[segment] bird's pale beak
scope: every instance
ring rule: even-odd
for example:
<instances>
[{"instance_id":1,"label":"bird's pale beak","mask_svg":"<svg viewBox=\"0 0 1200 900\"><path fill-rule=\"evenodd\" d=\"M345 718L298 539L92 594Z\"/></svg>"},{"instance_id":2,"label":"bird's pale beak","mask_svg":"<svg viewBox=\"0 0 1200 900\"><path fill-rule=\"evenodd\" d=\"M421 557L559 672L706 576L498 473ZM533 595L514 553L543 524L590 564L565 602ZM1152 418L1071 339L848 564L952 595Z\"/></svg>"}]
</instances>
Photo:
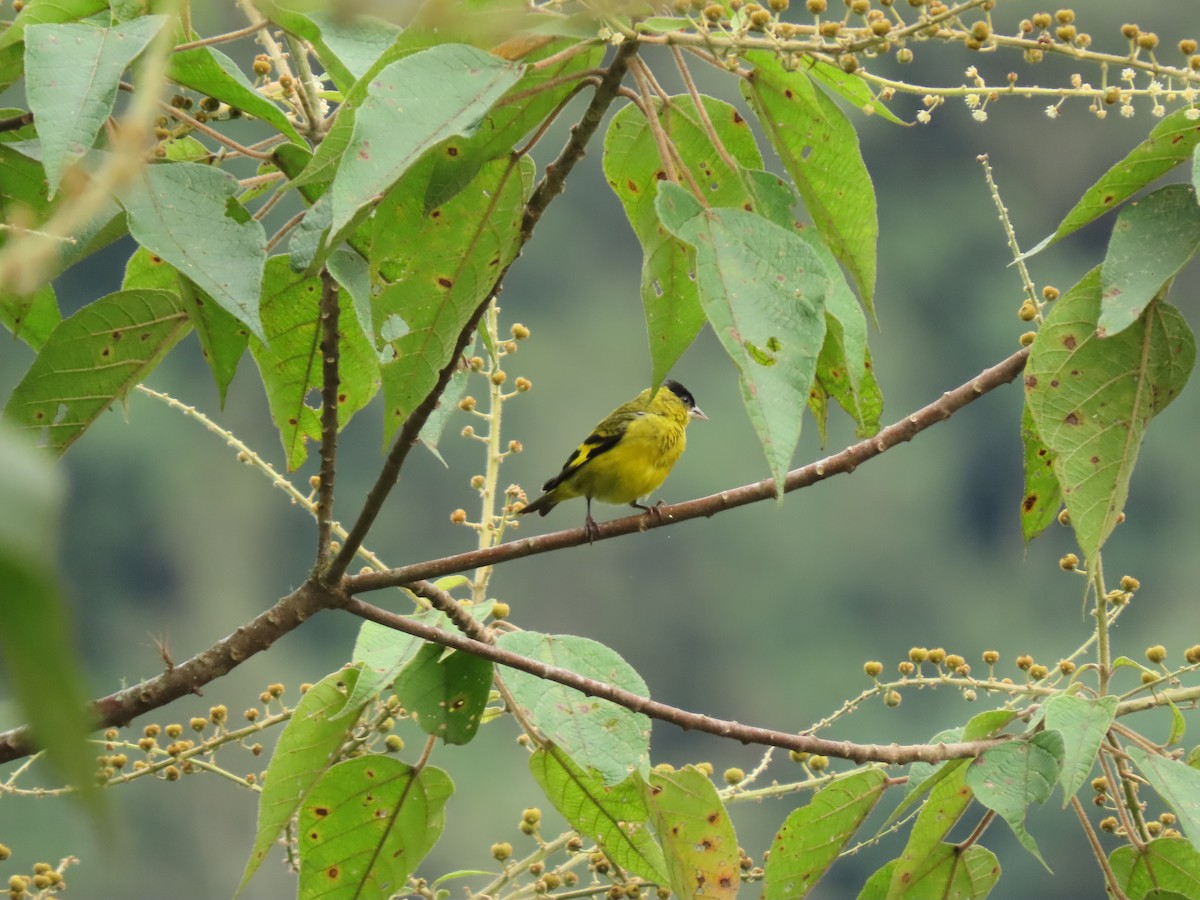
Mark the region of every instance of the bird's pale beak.
<instances>
[{"instance_id":1,"label":"bird's pale beak","mask_svg":"<svg viewBox=\"0 0 1200 900\"><path fill-rule=\"evenodd\" d=\"M689 412L689 417L694 419L705 420L707 421L709 417L698 407L692 407Z\"/></svg>"}]
</instances>

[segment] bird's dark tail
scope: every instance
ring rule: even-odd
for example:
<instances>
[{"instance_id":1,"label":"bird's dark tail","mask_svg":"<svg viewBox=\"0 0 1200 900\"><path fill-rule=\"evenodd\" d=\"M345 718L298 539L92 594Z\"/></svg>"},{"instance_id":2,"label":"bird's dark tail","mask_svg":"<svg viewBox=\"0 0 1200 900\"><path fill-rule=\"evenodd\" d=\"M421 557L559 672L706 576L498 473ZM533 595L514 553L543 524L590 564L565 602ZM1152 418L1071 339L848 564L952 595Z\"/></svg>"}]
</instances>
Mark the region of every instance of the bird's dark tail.
<instances>
[{"instance_id":1,"label":"bird's dark tail","mask_svg":"<svg viewBox=\"0 0 1200 900\"><path fill-rule=\"evenodd\" d=\"M545 493L535 501L522 508L518 513L523 515L528 513L537 512L541 517L546 515L558 504L549 493Z\"/></svg>"}]
</instances>

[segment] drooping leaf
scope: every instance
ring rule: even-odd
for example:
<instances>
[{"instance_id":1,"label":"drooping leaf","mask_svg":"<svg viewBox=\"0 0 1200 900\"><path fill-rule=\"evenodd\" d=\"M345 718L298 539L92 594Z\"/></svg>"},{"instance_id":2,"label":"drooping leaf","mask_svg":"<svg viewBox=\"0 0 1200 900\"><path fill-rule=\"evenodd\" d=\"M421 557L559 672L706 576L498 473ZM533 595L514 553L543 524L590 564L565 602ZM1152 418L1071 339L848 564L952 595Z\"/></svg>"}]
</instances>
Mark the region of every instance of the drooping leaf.
<instances>
[{"instance_id":1,"label":"drooping leaf","mask_svg":"<svg viewBox=\"0 0 1200 900\"><path fill-rule=\"evenodd\" d=\"M382 900L404 892L408 877L437 841L445 825L444 806L453 792L453 784L447 773L430 765L419 769L387 756L370 755L339 762L324 774L301 805L298 823L300 866L298 897L302 900Z\"/></svg>"},{"instance_id":2,"label":"drooping leaf","mask_svg":"<svg viewBox=\"0 0 1200 900\"><path fill-rule=\"evenodd\" d=\"M637 773L614 785L607 784L601 775L584 770L561 748L553 744L548 744L533 753L530 759L531 772L550 802L579 833L596 842L613 863L650 881L665 884L668 880L665 857L647 827L648 812L644 795L644 781Z\"/></svg>"},{"instance_id":3,"label":"drooping leaf","mask_svg":"<svg viewBox=\"0 0 1200 900\"><path fill-rule=\"evenodd\" d=\"M25 31L26 93L41 142L50 196L56 193L64 171L87 153L114 107L121 75L165 24L167 16L146 16L108 29L73 23L31 25Z\"/></svg>"},{"instance_id":4,"label":"drooping leaf","mask_svg":"<svg viewBox=\"0 0 1200 900\"><path fill-rule=\"evenodd\" d=\"M662 224L696 249L696 268L702 306L720 342L739 370L744 403L778 486L782 484L800 435L801 421L825 333L825 296L829 287L823 264L802 238L758 215L738 209L701 209L693 196L680 186L665 182L659 188L656 204Z\"/></svg>"},{"instance_id":5,"label":"drooping leaf","mask_svg":"<svg viewBox=\"0 0 1200 900\"><path fill-rule=\"evenodd\" d=\"M1045 865L1033 839L1024 826L1026 810L1029 805L1044 802L1049 796L1060 775L1064 753L1063 737L1056 731L1043 731L1026 740L1008 741L986 750L972 762L966 773L966 783L979 801L1006 820L1020 844Z\"/></svg>"},{"instance_id":6,"label":"drooping leaf","mask_svg":"<svg viewBox=\"0 0 1200 900\"><path fill-rule=\"evenodd\" d=\"M816 793L808 804L792 811L774 837L765 869L764 900L798 900L809 895L813 887L832 864L882 797L886 787L887 777L881 769L868 769L835 781Z\"/></svg>"},{"instance_id":7,"label":"drooping leaf","mask_svg":"<svg viewBox=\"0 0 1200 900\"><path fill-rule=\"evenodd\" d=\"M873 186L861 154L855 129L835 103L800 70L787 71L773 55L757 51L746 55L756 65L750 77L742 82L742 92L755 111L767 137L792 178L819 233L835 255L851 273L869 311L873 312L878 217Z\"/></svg>"},{"instance_id":8,"label":"drooping leaf","mask_svg":"<svg viewBox=\"0 0 1200 900\"><path fill-rule=\"evenodd\" d=\"M471 184L443 206L426 212L424 204L429 163L424 163L383 200L372 221L371 261L374 275L388 284L373 300L374 333L390 343L396 357L382 366L385 406L384 441L388 440L435 385L439 371L449 362L460 333L482 303L488 299L499 275L519 251L518 239L524 206L532 184L532 167L527 158L514 167L503 159L485 165Z\"/></svg>"},{"instance_id":9,"label":"drooping leaf","mask_svg":"<svg viewBox=\"0 0 1200 900\"><path fill-rule=\"evenodd\" d=\"M5 417L44 437L47 446L57 454L63 453L115 400L123 399L134 385L145 378L191 327L178 295L156 290L119 291L95 301L64 321L52 332L35 361L10 398L4 412Z\"/></svg>"},{"instance_id":10,"label":"drooping leaf","mask_svg":"<svg viewBox=\"0 0 1200 900\"><path fill-rule=\"evenodd\" d=\"M451 744L466 744L473 738L480 724L480 718L488 701L492 682L493 664L488 660L463 652L447 652L440 646L426 643L396 677L394 689L401 703L413 716L422 730Z\"/></svg>"},{"instance_id":11,"label":"drooping leaf","mask_svg":"<svg viewBox=\"0 0 1200 900\"><path fill-rule=\"evenodd\" d=\"M277 839L328 767L362 710L365 700L352 704L353 690L361 674L361 667L352 666L328 675L302 695L278 741L270 761L259 799L258 821L254 845L237 890L240 894L275 844Z\"/></svg>"},{"instance_id":12,"label":"drooping leaf","mask_svg":"<svg viewBox=\"0 0 1200 900\"><path fill-rule=\"evenodd\" d=\"M607 785L621 784L631 773L647 774L649 767L650 719L607 700L586 696L574 689L514 670L505 674L506 683L523 712L538 729L579 764L600 774ZM643 696L649 696L645 682L615 651L589 639L567 635L547 635L529 631L518 631L502 635L496 644L503 649L548 663Z\"/></svg>"},{"instance_id":13,"label":"drooping leaf","mask_svg":"<svg viewBox=\"0 0 1200 900\"><path fill-rule=\"evenodd\" d=\"M279 430L290 471L300 466L307 457L307 440L320 438L320 406L309 405L315 395L318 403L323 378L320 349L321 331L319 310L321 281L292 271L287 256L271 257L266 264L261 313L267 344L253 338L249 346L263 379L273 418ZM338 421L339 429L373 397L378 387L378 357L359 329L350 298L339 291L339 390Z\"/></svg>"},{"instance_id":14,"label":"drooping leaf","mask_svg":"<svg viewBox=\"0 0 1200 900\"><path fill-rule=\"evenodd\" d=\"M603 164L607 182L623 206L643 251L641 292L651 351L653 383L661 381L698 334L705 320L695 279L695 253L689 245L664 229L655 209L656 188L665 172L651 125L636 106L628 105L613 118L605 137ZM731 169L718 154L690 96L672 97L669 106L656 107L660 127L675 147L684 168L704 190L706 201L713 207L743 207L752 202L740 169ZM730 157L743 168L760 169L763 161L748 125L735 108L724 102L705 96L703 105L713 128Z\"/></svg>"},{"instance_id":15,"label":"drooping leaf","mask_svg":"<svg viewBox=\"0 0 1200 900\"><path fill-rule=\"evenodd\" d=\"M26 3L16 16L0 34L0 90L4 90L23 74L23 57L25 30L30 26L42 23L74 22L96 14L108 6L107 0L57 0L57 2L42 2Z\"/></svg>"},{"instance_id":16,"label":"drooping leaf","mask_svg":"<svg viewBox=\"0 0 1200 900\"><path fill-rule=\"evenodd\" d=\"M358 210L379 194L388 190L425 152L448 137L472 134L487 111L521 77L520 69L486 53L464 45L444 44L406 57L390 65L371 80L370 89L354 121L353 132L331 188L334 234L341 234Z\"/></svg>"},{"instance_id":17,"label":"drooping leaf","mask_svg":"<svg viewBox=\"0 0 1200 900\"><path fill-rule=\"evenodd\" d=\"M672 890L679 897L735 898L740 886L739 849L733 825L712 781L694 766L670 772L652 772L646 794L650 817L663 849Z\"/></svg>"},{"instance_id":18,"label":"drooping leaf","mask_svg":"<svg viewBox=\"0 0 1200 900\"><path fill-rule=\"evenodd\" d=\"M3 595L0 611L0 659L20 717L30 724L34 743L44 749L58 776L80 789L93 814L99 811L100 797L95 789L95 750L85 742L94 722L85 709L86 695L77 662L81 657L72 637L57 562L65 489L62 470L7 424L0 421L0 510L0 583Z\"/></svg>"},{"instance_id":19,"label":"drooping leaf","mask_svg":"<svg viewBox=\"0 0 1200 900\"><path fill-rule=\"evenodd\" d=\"M1091 222L1192 156L1194 149L1200 141L1200 123L1192 119L1188 108L1180 108L1157 123L1148 136L1122 160L1111 168L1087 191L1067 214L1052 235L1026 254L1031 255Z\"/></svg>"},{"instance_id":20,"label":"drooping leaf","mask_svg":"<svg viewBox=\"0 0 1200 900\"><path fill-rule=\"evenodd\" d=\"M938 768L937 778L912 827L907 844L891 871L890 888L884 893L889 898L905 896L907 891L913 898L925 896L915 887L940 869L944 862L942 847L945 837L963 814L972 799L972 793L965 780L969 759L947 761Z\"/></svg>"},{"instance_id":21,"label":"drooping leaf","mask_svg":"<svg viewBox=\"0 0 1200 900\"><path fill-rule=\"evenodd\" d=\"M1101 338L1095 334L1101 301L1099 269L1094 269L1057 302L1038 334L1025 369L1026 402L1039 435L1055 455L1054 468L1081 549L1088 559L1102 546L1123 510L1130 478L1148 422L1172 401L1186 382L1195 360L1195 343L1188 325L1174 308L1162 301L1151 303L1136 323L1113 337Z\"/></svg>"},{"instance_id":22,"label":"drooping leaf","mask_svg":"<svg viewBox=\"0 0 1200 900\"><path fill-rule=\"evenodd\" d=\"M896 869L899 861L892 861L871 876L858 896L858 900L891 900L898 897L933 898L940 900L984 900L998 881L1000 870L998 859L990 850L976 843L962 851L955 844L943 843L933 849L928 858L926 867L899 893L894 890Z\"/></svg>"},{"instance_id":23,"label":"drooping leaf","mask_svg":"<svg viewBox=\"0 0 1200 900\"><path fill-rule=\"evenodd\" d=\"M1102 299L1098 327L1112 337L1136 321L1145 309L1193 256L1200 245L1200 210L1193 187L1175 184L1164 187L1124 208L1118 215L1101 270Z\"/></svg>"},{"instance_id":24,"label":"drooping leaf","mask_svg":"<svg viewBox=\"0 0 1200 900\"><path fill-rule=\"evenodd\" d=\"M1200 771L1181 761L1146 752L1130 744L1126 749L1131 759L1159 795L1175 813L1185 835L1196 849L1200 851Z\"/></svg>"},{"instance_id":25,"label":"drooping leaf","mask_svg":"<svg viewBox=\"0 0 1200 900\"><path fill-rule=\"evenodd\" d=\"M1024 492L1020 509L1020 519L1023 538L1027 544L1041 534L1056 518L1062 503L1062 492L1054 469L1056 454L1041 440L1028 405L1023 407L1021 433L1024 452Z\"/></svg>"},{"instance_id":26,"label":"drooping leaf","mask_svg":"<svg viewBox=\"0 0 1200 900\"><path fill-rule=\"evenodd\" d=\"M1057 731L1063 736L1064 750L1060 779L1064 795L1064 809L1087 778L1093 768L1099 747L1115 716L1119 698L1111 695L1094 698L1057 693L1045 702L1045 727Z\"/></svg>"},{"instance_id":27,"label":"drooping leaf","mask_svg":"<svg viewBox=\"0 0 1200 900\"><path fill-rule=\"evenodd\" d=\"M130 233L142 246L169 262L260 339L265 339L258 306L266 254L266 236L261 223L250 218L235 200L237 181L231 174L208 166L186 163L145 166L136 181L122 192L121 201L128 215Z\"/></svg>"},{"instance_id":28,"label":"drooping leaf","mask_svg":"<svg viewBox=\"0 0 1200 900\"><path fill-rule=\"evenodd\" d=\"M874 89L859 75L846 72L840 67L807 55L801 58L805 73L812 79L820 82L836 95L850 103L866 115L877 115L893 124L905 126L909 125L893 113Z\"/></svg>"}]
</instances>

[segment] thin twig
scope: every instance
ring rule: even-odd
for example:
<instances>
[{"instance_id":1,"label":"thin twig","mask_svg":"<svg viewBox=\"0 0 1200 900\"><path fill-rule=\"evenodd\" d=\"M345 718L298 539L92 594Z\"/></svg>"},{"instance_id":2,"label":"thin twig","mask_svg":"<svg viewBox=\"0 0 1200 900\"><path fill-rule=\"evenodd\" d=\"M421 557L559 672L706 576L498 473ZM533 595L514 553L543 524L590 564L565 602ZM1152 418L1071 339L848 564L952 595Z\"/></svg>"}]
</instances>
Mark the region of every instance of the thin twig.
<instances>
[{"instance_id":1,"label":"thin twig","mask_svg":"<svg viewBox=\"0 0 1200 900\"><path fill-rule=\"evenodd\" d=\"M1114 900L1130 900L1121 888L1108 862L1107 856L1077 796L1073 795L1070 799L1072 807L1078 818L1096 859L1104 874L1107 887L1111 893Z\"/></svg>"},{"instance_id":2,"label":"thin twig","mask_svg":"<svg viewBox=\"0 0 1200 900\"><path fill-rule=\"evenodd\" d=\"M1013 380L1022 370L1028 355L1028 349L1022 349L946 394L941 398L880 431L877 435L850 446L835 454L790 472L784 481L784 492L790 492L854 470L859 464L911 439L922 431L943 420L985 394ZM485 550L478 550L389 570L349 577L344 587L350 594L404 585L417 580L437 577L590 542L588 532L581 527L530 538L525 538ZM776 488L774 478L757 482L689 501L660 507L661 516L645 514L630 516L599 524L596 533L597 540L658 528L701 517L708 517L727 509L775 498Z\"/></svg>"},{"instance_id":3,"label":"thin twig","mask_svg":"<svg viewBox=\"0 0 1200 900\"><path fill-rule=\"evenodd\" d=\"M740 167L727 150L716 131L706 110L701 96L697 88L681 52L678 47L671 47L672 54L697 111L698 116L714 148L730 170L734 173L740 172Z\"/></svg>"},{"instance_id":4,"label":"thin twig","mask_svg":"<svg viewBox=\"0 0 1200 900\"><path fill-rule=\"evenodd\" d=\"M297 213L281 226L279 230L267 241L266 248L268 253L284 239L294 228L300 224L308 210L307 208Z\"/></svg>"},{"instance_id":5,"label":"thin twig","mask_svg":"<svg viewBox=\"0 0 1200 900\"><path fill-rule=\"evenodd\" d=\"M320 468L316 517L318 534L316 560L316 571L322 571L330 561L333 520L334 488L335 483L340 379L339 370L339 288L337 282L326 267L321 270L322 293L319 302L319 318L321 327L322 391Z\"/></svg>"},{"instance_id":6,"label":"thin twig","mask_svg":"<svg viewBox=\"0 0 1200 900\"><path fill-rule=\"evenodd\" d=\"M188 50L232 41L255 33L260 30L269 26L268 22L264 21L259 23L250 25L237 30L176 45L171 52L176 53Z\"/></svg>"},{"instance_id":7,"label":"thin twig","mask_svg":"<svg viewBox=\"0 0 1200 900\"><path fill-rule=\"evenodd\" d=\"M444 613L458 629L473 640L485 643L494 643L495 638L487 628L473 617L451 594L426 581L420 581L412 584L409 588L414 594L429 601L430 605Z\"/></svg>"},{"instance_id":8,"label":"thin twig","mask_svg":"<svg viewBox=\"0 0 1200 900\"><path fill-rule=\"evenodd\" d=\"M859 762L879 762L901 765L917 761L940 762L948 759L973 757L1007 739L1003 738L964 742L912 745L876 745L837 741L773 730L715 718L673 707L541 661L523 656L391 612L351 597L342 608L354 615L437 644L470 653L502 665L577 689L587 695L609 700L631 710L675 725L685 730L695 730L750 743L831 756Z\"/></svg>"}]
</instances>

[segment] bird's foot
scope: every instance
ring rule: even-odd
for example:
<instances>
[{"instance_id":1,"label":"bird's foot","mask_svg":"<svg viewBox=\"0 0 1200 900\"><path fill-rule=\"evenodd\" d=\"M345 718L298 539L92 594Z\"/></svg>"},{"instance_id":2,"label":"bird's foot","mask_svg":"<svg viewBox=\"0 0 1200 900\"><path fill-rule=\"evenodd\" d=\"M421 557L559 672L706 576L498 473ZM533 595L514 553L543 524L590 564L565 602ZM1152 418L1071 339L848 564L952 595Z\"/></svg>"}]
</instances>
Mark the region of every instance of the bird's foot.
<instances>
[{"instance_id":1,"label":"bird's foot","mask_svg":"<svg viewBox=\"0 0 1200 900\"><path fill-rule=\"evenodd\" d=\"M592 544L599 535L599 528L595 520L589 513L586 517L585 522L585 532L587 536L589 544Z\"/></svg>"},{"instance_id":2,"label":"bird's foot","mask_svg":"<svg viewBox=\"0 0 1200 900\"><path fill-rule=\"evenodd\" d=\"M654 506L647 506L637 502L632 502L630 505L653 517L659 523L663 522L662 508L666 502L660 499ZM640 530L644 531L646 526L644 522L640 525Z\"/></svg>"}]
</instances>

